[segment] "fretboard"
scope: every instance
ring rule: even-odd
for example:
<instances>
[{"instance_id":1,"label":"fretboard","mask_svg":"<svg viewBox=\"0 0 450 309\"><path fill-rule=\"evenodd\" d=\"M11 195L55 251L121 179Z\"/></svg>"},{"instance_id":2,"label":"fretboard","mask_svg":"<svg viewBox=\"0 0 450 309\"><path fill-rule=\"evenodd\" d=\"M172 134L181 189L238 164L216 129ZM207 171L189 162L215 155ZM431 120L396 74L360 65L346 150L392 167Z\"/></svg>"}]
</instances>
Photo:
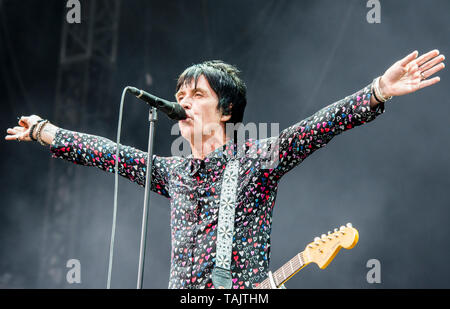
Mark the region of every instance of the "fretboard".
<instances>
[{"instance_id":1,"label":"fretboard","mask_svg":"<svg viewBox=\"0 0 450 309\"><path fill-rule=\"evenodd\" d=\"M280 268L273 273L274 282L277 288L279 287L294 275L302 268L305 266L303 255L303 251L295 256ZM267 278L259 284L255 289L271 289L272 287L270 283L270 279Z\"/></svg>"}]
</instances>

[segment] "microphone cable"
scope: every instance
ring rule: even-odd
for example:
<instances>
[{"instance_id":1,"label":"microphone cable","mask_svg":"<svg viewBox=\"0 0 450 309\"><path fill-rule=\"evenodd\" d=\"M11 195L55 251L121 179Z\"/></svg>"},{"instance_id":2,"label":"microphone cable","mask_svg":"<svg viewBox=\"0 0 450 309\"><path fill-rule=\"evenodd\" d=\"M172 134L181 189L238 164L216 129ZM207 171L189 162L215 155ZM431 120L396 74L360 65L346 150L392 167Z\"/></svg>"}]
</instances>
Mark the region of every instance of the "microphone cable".
<instances>
[{"instance_id":1,"label":"microphone cable","mask_svg":"<svg viewBox=\"0 0 450 309\"><path fill-rule=\"evenodd\" d=\"M114 245L116 226L117 217L118 191L118 167L120 147L120 141L122 121L124 100L126 92L128 91L129 87L125 87L122 93L120 105L117 133L116 148L115 167L114 194L113 215L111 236L109 258L108 272L107 285L107 289L110 289L111 285L112 267L113 261Z\"/></svg>"}]
</instances>

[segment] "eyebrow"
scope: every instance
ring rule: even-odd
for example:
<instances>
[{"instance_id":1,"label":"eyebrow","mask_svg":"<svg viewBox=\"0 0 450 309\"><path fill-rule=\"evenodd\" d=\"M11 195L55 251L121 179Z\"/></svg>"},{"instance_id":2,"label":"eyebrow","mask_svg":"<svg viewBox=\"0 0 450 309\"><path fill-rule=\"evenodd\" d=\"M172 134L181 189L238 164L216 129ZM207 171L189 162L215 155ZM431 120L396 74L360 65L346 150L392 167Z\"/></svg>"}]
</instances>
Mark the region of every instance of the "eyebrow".
<instances>
[{"instance_id":1,"label":"eyebrow","mask_svg":"<svg viewBox=\"0 0 450 309\"><path fill-rule=\"evenodd\" d=\"M185 92L183 91L178 91L178 92L174 94L175 98L178 98L179 95Z\"/></svg>"},{"instance_id":2,"label":"eyebrow","mask_svg":"<svg viewBox=\"0 0 450 309\"><path fill-rule=\"evenodd\" d=\"M192 89L192 92L196 92L199 91L203 93L207 93L207 91L205 89L201 88L196 88ZM174 95L176 99L180 94L185 94L185 91L181 90L179 91Z\"/></svg>"}]
</instances>

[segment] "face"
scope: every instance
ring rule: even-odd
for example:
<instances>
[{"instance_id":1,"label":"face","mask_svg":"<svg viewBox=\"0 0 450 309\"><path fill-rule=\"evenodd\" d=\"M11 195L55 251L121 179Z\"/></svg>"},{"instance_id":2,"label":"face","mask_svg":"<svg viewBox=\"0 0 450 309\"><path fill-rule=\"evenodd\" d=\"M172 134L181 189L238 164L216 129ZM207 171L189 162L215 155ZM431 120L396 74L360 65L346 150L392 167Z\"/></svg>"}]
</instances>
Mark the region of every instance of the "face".
<instances>
[{"instance_id":1,"label":"face","mask_svg":"<svg viewBox=\"0 0 450 309\"><path fill-rule=\"evenodd\" d=\"M206 78L202 74L198 79L196 89L195 86L195 80L192 80L190 84L184 84L175 95L177 102L185 109L188 116L186 120L179 121L180 130L183 137L192 143L203 142L207 137L215 134L220 127L223 131L224 129L225 122L230 119L231 115L224 116L218 108L218 104L219 100L217 95L210 86Z\"/></svg>"}]
</instances>

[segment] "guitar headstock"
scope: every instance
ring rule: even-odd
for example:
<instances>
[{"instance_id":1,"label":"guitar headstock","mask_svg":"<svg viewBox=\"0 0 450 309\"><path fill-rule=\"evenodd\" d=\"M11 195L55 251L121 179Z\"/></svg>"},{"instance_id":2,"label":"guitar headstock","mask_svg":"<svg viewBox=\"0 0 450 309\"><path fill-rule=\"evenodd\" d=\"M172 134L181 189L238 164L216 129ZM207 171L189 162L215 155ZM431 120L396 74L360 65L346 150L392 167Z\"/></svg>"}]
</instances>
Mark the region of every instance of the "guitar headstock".
<instances>
[{"instance_id":1,"label":"guitar headstock","mask_svg":"<svg viewBox=\"0 0 450 309\"><path fill-rule=\"evenodd\" d=\"M303 253L305 262L308 263L314 262L322 269L326 268L336 255L341 248L352 249L358 241L359 237L358 231L352 227L351 223L349 223L345 226L341 226L340 229L334 229L334 233L328 232L328 235L322 234L321 238L316 237L313 242L307 245Z\"/></svg>"}]
</instances>

